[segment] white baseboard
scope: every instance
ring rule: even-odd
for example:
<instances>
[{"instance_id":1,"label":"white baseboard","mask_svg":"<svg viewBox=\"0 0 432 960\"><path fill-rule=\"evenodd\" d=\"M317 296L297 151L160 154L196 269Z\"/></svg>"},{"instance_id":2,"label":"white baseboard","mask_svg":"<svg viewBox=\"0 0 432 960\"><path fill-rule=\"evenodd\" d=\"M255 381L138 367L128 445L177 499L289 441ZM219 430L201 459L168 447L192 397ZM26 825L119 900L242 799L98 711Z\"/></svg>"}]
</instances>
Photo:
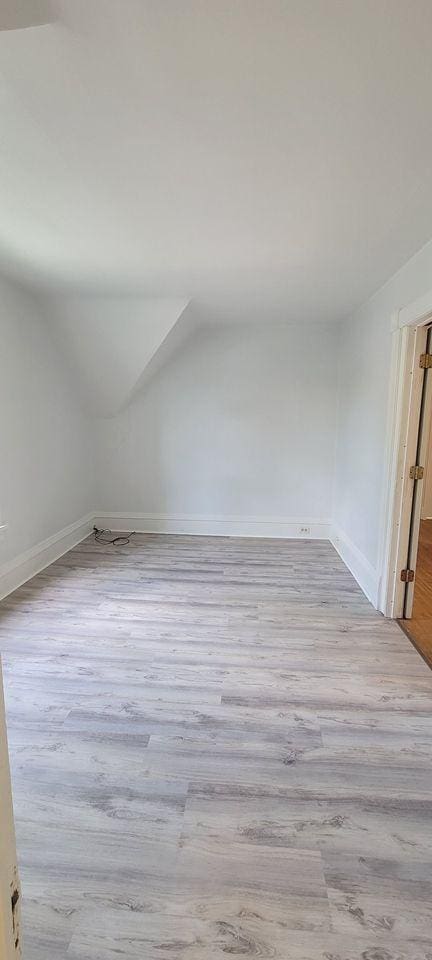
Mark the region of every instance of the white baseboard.
<instances>
[{"instance_id":1,"label":"white baseboard","mask_svg":"<svg viewBox=\"0 0 432 960\"><path fill-rule=\"evenodd\" d=\"M220 517L189 515L158 515L145 513L112 512L108 513L89 514L11 560L0 566L0 600L5 597L75 546L91 533L94 523L100 528L108 528L114 531L133 530L137 532L234 537L251 537L330 540L368 598L374 606L378 606L379 578L377 572L342 530L333 526L329 520L313 520L294 518L264 517ZM311 531L307 534L300 528L307 528Z\"/></svg>"},{"instance_id":2,"label":"white baseboard","mask_svg":"<svg viewBox=\"0 0 432 960\"><path fill-rule=\"evenodd\" d=\"M226 516L222 517L189 515L170 515L142 513L105 513L101 512L95 516L95 524L100 528L106 528L115 531L135 530L136 532L238 537L256 537L310 539L329 539L331 527L330 520L313 520L293 518L265 517L244 517ZM301 527L309 528L309 533L302 532Z\"/></svg>"},{"instance_id":3,"label":"white baseboard","mask_svg":"<svg viewBox=\"0 0 432 960\"><path fill-rule=\"evenodd\" d=\"M93 514L89 514L83 518L69 525L50 537L36 545L27 551L20 554L12 560L0 565L0 599L2 599L64 554L91 533L93 526Z\"/></svg>"},{"instance_id":4,"label":"white baseboard","mask_svg":"<svg viewBox=\"0 0 432 960\"><path fill-rule=\"evenodd\" d=\"M340 528L333 526L331 532L330 539L333 545L365 594L375 608L378 608L379 590L379 576L376 570L358 548Z\"/></svg>"}]
</instances>

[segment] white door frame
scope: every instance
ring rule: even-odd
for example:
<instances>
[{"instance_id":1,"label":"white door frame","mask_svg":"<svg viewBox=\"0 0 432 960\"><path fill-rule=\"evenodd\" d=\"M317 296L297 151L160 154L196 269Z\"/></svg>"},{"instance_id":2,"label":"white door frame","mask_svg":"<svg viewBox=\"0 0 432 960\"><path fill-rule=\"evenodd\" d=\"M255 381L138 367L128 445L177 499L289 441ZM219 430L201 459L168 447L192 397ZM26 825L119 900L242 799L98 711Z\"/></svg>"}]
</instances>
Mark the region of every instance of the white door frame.
<instances>
[{"instance_id":1,"label":"white door frame","mask_svg":"<svg viewBox=\"0 0 432 960\"><path fill-rule=\"evenodd\" d=\"M21 895L17 864L9 764L4 703L2 673L0 660L0 956L1 960L17 960L22 957L21 946L20 919Z\"/></svg>"},{"instance_id":2,"label":"white door frame","mask_svg":"<svg viewBox=\"0 0 432 960\"><path fill-rule=\"evenodd\" d=\"M400 579L400 572L405 566L407 557L413 481L409 476L409 469L415 462L423 373L419 366L419 356L425 349L427 332L426 327L432 320L432 290L428 294L394 313L391 320L392 345L387 434L386 468L384 483L382 515L384 519L381 538L379 567L381 574L379 608L387 617L400 618L403 614L405 585Z\"/></svg>"}]
</instances>

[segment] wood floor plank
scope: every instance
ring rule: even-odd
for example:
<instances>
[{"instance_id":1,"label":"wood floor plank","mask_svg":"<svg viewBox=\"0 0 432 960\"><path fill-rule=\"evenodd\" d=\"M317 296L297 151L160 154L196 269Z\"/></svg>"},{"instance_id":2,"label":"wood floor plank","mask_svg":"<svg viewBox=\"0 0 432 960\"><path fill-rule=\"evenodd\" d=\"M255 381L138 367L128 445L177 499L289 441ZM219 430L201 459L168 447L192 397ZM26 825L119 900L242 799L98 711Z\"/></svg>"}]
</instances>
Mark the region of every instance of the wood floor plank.
<instances>
[{"instance_id":1,"label":"wood floor plank","mask_svg":"<svg viewBox=\"0 0 432 960\"><path fill-rule=\"evenodd\" d=\"M11 761L23 895L25 960L220 960L227 956L271 957L280 960L430 960L432 953L432 673L397 625L375 612L330 544L323 542L136 535L128 547L111 547L87 539L0 604L0 648L3 653Z\"/></svg>"}]
</instances>

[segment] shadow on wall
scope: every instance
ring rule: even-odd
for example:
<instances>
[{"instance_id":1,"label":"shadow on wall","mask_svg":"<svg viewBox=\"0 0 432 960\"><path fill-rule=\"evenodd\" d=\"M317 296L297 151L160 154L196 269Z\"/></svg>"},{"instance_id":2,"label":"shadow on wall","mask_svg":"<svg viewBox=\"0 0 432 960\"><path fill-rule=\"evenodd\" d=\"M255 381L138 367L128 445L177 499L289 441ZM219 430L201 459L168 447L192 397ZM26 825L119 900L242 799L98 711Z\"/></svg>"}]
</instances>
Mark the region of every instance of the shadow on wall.
<instances>
[{"instance_id":1,"label":"shadow on wall","mask_svg":"<svg viewBox=\"0 0 432 960\"><path fill-rule=\"evenodd\" d=\"M116 416L127 406L143 372L175 328L187 307L188 301L184 298L150 298L139 295L102 295L90 293L46 298L46 323L71 369L87 412L98 418Z\"/></svg>"},{"instance_id":2,"label":"shadow on wall","mask_svg":"<svg viewBox=\"0 0 432 960\"><path fill-rule=\"evenodd\" d=\"M179 318L147 365L128 399L128 403L132 401L138 396L144 393L152 381L173 359L183 348L187 348L188 341L196 336L201 324L200 315L195 304L191 300L181 314Z\"/></svg>"}]
</instances>

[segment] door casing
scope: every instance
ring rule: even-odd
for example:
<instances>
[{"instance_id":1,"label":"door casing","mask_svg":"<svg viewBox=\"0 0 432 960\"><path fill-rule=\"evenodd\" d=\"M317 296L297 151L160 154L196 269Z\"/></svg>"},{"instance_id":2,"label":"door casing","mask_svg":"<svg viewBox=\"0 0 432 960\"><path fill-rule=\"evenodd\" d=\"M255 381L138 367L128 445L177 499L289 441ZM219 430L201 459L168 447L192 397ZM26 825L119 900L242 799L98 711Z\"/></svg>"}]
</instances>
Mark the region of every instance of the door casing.
<instances>
[{"instance_id":1,"label":"door casing","mask_svg":"<svg viewBox=\"0 0 432 960\"><path fill-rule=\"evenodd\" d=\"M0 956L1 960L17 960L22 957L20 919L21 895L18 873L10 775L6 727L2 672L0 660Z\"/></svg>"},{"instance_id":2,"label":"door casing","mask_svg":"<svg viewBox=\"0 0 432 960\"><path fill-rule=\"evenodd\" d=\"M384 521L380 555L381 583L379 608L387 617L402 618L404 613L405 595L405 584L401 579L401 572L407 565L414 483L409 474L410 467L416 464L417 446L424 372L420 365L420 355L426 351L427 328L432 321L432 290L429 295L397 312L392 316L392 350L388 422L387 427L387 463L383 504ZM432 397L428 394L426 399L423 435L425 442L430 421ZM412 608L413 584L409 585L406 610ZM411 558L415 554L417 545L411 536ZM415 519L417 540L420 517L420 508ZM428 377L428 391L431 390L432 377ZM419 495L416 502L422 502Z\"/></svg>"}]
</instances>

